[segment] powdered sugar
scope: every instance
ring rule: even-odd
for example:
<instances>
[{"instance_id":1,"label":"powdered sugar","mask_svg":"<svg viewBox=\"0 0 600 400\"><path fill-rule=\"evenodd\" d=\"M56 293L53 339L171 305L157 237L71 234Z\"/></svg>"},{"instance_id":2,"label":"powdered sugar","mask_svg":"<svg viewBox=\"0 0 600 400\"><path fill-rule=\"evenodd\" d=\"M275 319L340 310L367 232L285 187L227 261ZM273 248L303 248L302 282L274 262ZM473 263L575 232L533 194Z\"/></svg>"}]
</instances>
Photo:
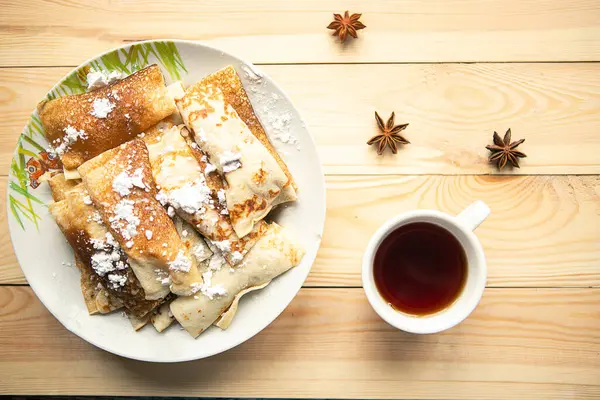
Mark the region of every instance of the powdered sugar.
<instances>
[{"instance_id":1,"label":"powdered sugar","mask_svg":"<svg viewBox=\"0 0 600 400\"><path fill-rule=\"evenodd\" d=\"M205 260L211 255L209 249L201 243L193 247L191 251L192 251L193 255L199 260Z\"/></svg>"},{"instance_id":2,"label":"powdered sugar","mask_svg":"<svg viewBox=\"0 0 600 400\"><path fill-rule=\"evenodd\" d=\"M156 280L160 282L163 286L167 286L171 284L171 279L167 271L162 270L160 269L156 269L155 272L157 276Z\"/></svg>"},{"instance_id":3,"label":"powdered sugar","mask_svg":"<svg viewBox=\"0 0 600 400\"><path fill-rule=\"evenodd\" d=\"M92 105L93 109L91 112L91 115L102 119L107 117L110 112L115 108L115 104L110 102L108 99L104 98L95 99Z\"/></svg>"},{"instance_id":4,"label":"powdered sugar","mask_svg":"<svg viewBox=\"0 0 600 400\"><path fill-rule=\"evenodd\" d=\"M212 241L208 240L206 242L209 248L213 254L209 262L208 270L217 271L221 269L222 265L226 263L221 251Z\"/></svg>"},{"instance_id":5,"label":"powdered sugar","mask_svg":"<svg viewBox=\"0 0 600 400\"><path fill-rule=\"evenodd\" d=\"M143 189L147 189L143 181L143 172L142 168L137 168L132 175L129 175L127 171L124 171L117 175L113 181L112 186L113 190L122 196L126 196L130 194L133 187L137 187Z\"/></svg>"},{"instance_id":6,"label":"powdered sugar","mask_svg":"<svg viewBox=\"0 0 600 400\"><path fill-rule=\"evenodd\" d=\"M153 235L153 232L149 230L147 230L145 231L145 235L147 239L147 240L151 240Z\"/></svg>"},{"instance_id":7,"label":"powdered sugar","mask_svg":"<svg viewBox=\"0 0 600 400\"><path fill-rule=\"evenodd\" d=\"M93 203L91 197L88 195L87 195L83 197L83 200L82 198L84 204L88 205L92 205Z\"/></svg>"},{"instance_id":8,"label":"powdered sugar","mask_svg":"<svg viewBox=\"0 0 600 400\"><path fill-rule=\"evenodd\" d=\"M289 108L289 104L279 95L266 89L266 83L261 74L252 67L242 64L240 67L246 76L248 83L247 87L255 99L254 103L262 105L260 116L261 121L269 135L270 139L278 141L284 144L293 145L297 150L301 150L298 139L290 133L292 118L292 114L288 111L278 111L284 109Z\"/></svg>"},{"instance_id":9,"label":"powdered sugar","mask_svg":"<svg viewBox=\"0 0 600 400\"><path fill-rule=\"evenodd\" d=\"M98 211L94 211L88 218L88 222L95 222L100 225L104 225L102 220L101 216Z\"/></svg>"},{"instance_id":10,"label":"powdered sugar","mask_svg":"<svg viewBox=\"0 0 600 400\"><path fill-rule=\"evenodd\" d=\"M162 204L169 204L178 209L180 209L189 214L204 213L207 206L214 207L210 189L203 178L201 177L192 182L189 182L180 188L165 192L161 191L157 197Z\"/></svg>"},{"instance_id":11,"label":"powdered sugar","mask_svg":"<svg viewBox=\"0 0 600 400\"><path fill-rule=\"evenodd\" d=\"M228 173L233 171L241 167L242 165L240 161L241 155L239 152L234 152L227 150L222 153L219 157L219 161L222 169L224 173Z\"/></svg>"},{"instance_id":12,"label":"powdered sugar","mask_svg":"<svg viewBox=\"0 0 600 400\"><path fill-rule=\"evenodd\" d=\"M127 264L122 261L123 253L119 245L113 241L110 244L108 240L104 241L97 239L92 239L91 242L94 249L98 251L91 256L91 264L93 269L99 276L103 276L108 273L118 270L122 270L128 268Z\"/></svg>"},{"instance_id":13,"label":"powdered sugar","mask_svg":"<svg viewBox=\"0 0 600 400\"><path fill-rule=\"evenodd\" d=\"M205 131L201 128L197 131L197 132L195 136L197 142L202 143L206 142L207 140Z\"/></svg>"},{"instance_id":14,"label":"powdered sugar","mask_svg":"<svg viewBox=\"0 0 600 400\"><path fill-rule=\"evenodd\" d=\"M290 133L291 115L289 112L285 112L281 114L275 114L270 116L270 124L272 129L270 137L271 138L286 144L294 145L298 151L300 149L298 139Z\"/></svg>"},{"instance_id":15,"label":"powdered sugar","mask_svg":"<svg viewBox=\"0 0 600 400\"><path fill-rule=\"evenodd\" d=\"M231 244L229 240L225 240L221 241L212 241L212 244L218 248L220 252L225 252L229 253L231 250Z\"/></svg>"},{"instance_id":16,"label":"powdered sugar","mask_svg":"<svg viewBox=\"0 0 600 400\"><path fill-rule=\"evenodd\" d=\"M120 232L121 235L127 240L131 240L133 236L137 235L137 228L140 223L140 219L134 213L134 203L132 200L122 199L115 207L113 216L109 218L112 228Z\"/></svg>"},{"instance_id":17,"label":"powdered sugar","mask_svg":"<svg viewBox=\"0 0 600 400\"><path fill-rule=\"evenodd\" d=\"M220 204L220 205L225 206L226 206L226 194L224 189L219 189L217 192L217 197Z\"/></svg>"},{"instance_id":18,"label":"powdered sugar","mask_svg":"<svg viewBox=\"0 0 600 400\"><path fill-rule=\"evenodd\" d=\"M217 170L217 169L213 164L209 163L207 163L204 170L204 174L207 175Z\"/></svg>"},{"instance_id":19,"label":"powdered sugar","mask_svg":"<svg viewBox=\"0 0 600 400\"><path fill-rule=\"evenodd\" d=\"M165 192L161 191L157 193L156 197L155 197L157 201L159 201L160 204L164 206L167 205L168 201L168 197Z\"/></svg>"},{"instance_id":20,"label":"powdered sugar","mask_svg":"<svg viewBox=\"0 0 600 400\"><path fill-rule=\"evenodd\" d=\"M231 262L235 264L236 264L242 260L243 258L243 257L242 253L238 251L234 251L231 255Z\"/></svg>"},{"instance_id":21,"label":"powdered sugar","mask_svg":"<svg viewBox=\"0 0 600 400\"><path fill-rule=\"evenodd\" d=\"M101 71L91 70L87 75L87 80L88 90L92 90L100 88L106 86L115 82L122 79L122 73L118 71Z\"/></svg>"},{"instance_id":22,"label":"powdered sugar","mask_svg":"<svg viewBox=\"0 0 600 400\"><path fill-rule=\"evenodd\" d=\"M127 275L108 274L108 278L109 284L112 288L117 289L120 287L126 286L125 285L127 281Z\"/></svg>"},{"instance_id":23,"label":"powdered sugar","mask_svg":"<svg viewBox=\"0 0 600 400\"><path fill-rule=\"evenodd\" d=\"M60 156L64 154L77 140L84 140L88 138L88 136L84 130L78 130L70 125L66 125L68 126L62 130L66 133L65 134L62 139L55 139L52 144L57 145L53 148L48 150Z\"/></svg>"},{"instance_id":24,"label":"powdered sugar","mask_svg":"<svg viewBox=\"0 0 600 400\"><path fill-rule=\"evenodd\" d=\"M221 284L212 285L212 281L213 271L209 270L202 274L203 280L203 284L195 283L191 285L196 292L199 291L211 300L212 300L217 296L223 296L227 294L227 292L223 285Z\"/></svg>"},{"instance_id":25,"label":"powdered sugar","mask_svg":"<svg viewBox=\"0 0 600 400\"><path fill-rule=\"evenodd\" d=\"M180 250L177 255L174 261L169 262L169 269L179 271L185 272L189 272L192 264L191 260L186 256L182 250Z\"/></svg>"}]
</instances>

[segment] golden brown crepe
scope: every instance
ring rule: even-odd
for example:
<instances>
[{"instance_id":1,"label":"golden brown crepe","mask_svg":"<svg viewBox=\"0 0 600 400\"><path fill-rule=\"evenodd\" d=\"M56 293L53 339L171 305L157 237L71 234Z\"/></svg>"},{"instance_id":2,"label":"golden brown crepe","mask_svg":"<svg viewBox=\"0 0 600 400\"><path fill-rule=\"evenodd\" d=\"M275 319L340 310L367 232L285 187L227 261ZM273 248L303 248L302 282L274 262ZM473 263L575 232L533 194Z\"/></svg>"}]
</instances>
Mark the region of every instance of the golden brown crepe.
<instances>
[{"instance_id":1,"label":"golden brown crepe","mask_svg":"<svg viewBox=\"0 0 600 400\"><path fill-rule=\"evenodd\" d=\"M249 288L262 286L291 268L299 264L304 254L302 247L279 225L271 223L266 232L248 253L241 264L235 268L229 268L226 264L219 266L209 265L207 270L203 273L204 284L201 290L193 296L177 298L171 303L170 307L175 319L195 338L217 320L234 302L236 295ZM223 323L225 327L231 320L232 315L228 315Z\"/></svg>"},{"instance_id":2,"label":"golden brown crepe","mask_svg":"<svg viewBox=\"0 0 600 400\"><path fill-rule=\"evenodd\" d=\"M156 199L157 193L153 179L146 146L142 141L136 139L106 152L83 164L78 170L93 202L98 209L105 224L127 255L130 264L145 291L146 299L151 300L164 298L169 292L169 286L164 285L170 283L170 291L178 295L190 295L203 282L194 259L190 257L166 211Z\"/></svg>"},{"instance_id":3,"label":"golden brown crepe","mask_svg":"<svg viewBox=\"0 0 600 400\"><path fill-rule=\"evenodd\" d=\"M82 286L84 286L84 297L89 309L89 304L92 298L96 303L103 301L103 296L98 297L96 287L93 283L99 282L104 289L104 296L110 296L116 298L133 314L139 316L145 315L156 306L158 302L146 300L144 291L135 275L127 263L127 259L102 222L98 214L82 184L66 192L64 200L51 204L49 209L67 240L73 249L80 263L82 275ZM108 299L109 304L116 302Z\"/></svg>"},{"instance_id":4,"label":"golden brown crepe","mask_svg":"<svg viewBox=\"0 0 600 400\"><path fill-rule=\"evenodd\" d=\"M100 279L86 264L82 262L75 253L75 264L81 273L80 284L85 303L89 314L92 315L97 313L104 314L117 310L123 307L123 303L121 301L105 288Z\"/></svg>"},{"instance_id":5,"label":"golden brown crepe","mask_svg":"<svg viewBox=\"0 0 600 400\"><path fill-rule=\"evenodd\" d=\"M234 231L230 221L225 200L225 193L223 180L197 146L191 147L186 140L189 136L186 127L176 126L168 121L163 121L145 132L144 140L147 146L154 180L159 188L163 204L173 208L175 212L208 239L218 244L229 264L237 265L266 229L265 223L257 223L249 234L240 239ZM182 131L186 136L182 136Z\"/></svg>"},{"instance_id":6,"label":"golden brown crepe","mask_svg":"<svg viewBox=\"0 0 600 400\"><path fill-rule=\"evenodd\" d=\"M277 162L288 178L288 183L293 189L297 190L294 180L287 166L270 141L262 125L256 115L241 81L233 66L230 65L214 73L209 75L201 81L213 84L219 87L223 93L225 99L233 108L248 127L253 134L267 149Z\"/></svg>"},{"instance_id":7,"label":"golden brown crepe","mask_svg":"<svg viewBox=\"0 0 600 400\"><path fill-rule=\"evenodd\" d=\"M103 314L108 313L123 307L122 302L105 288L97 274L89 267L89 263L84 263L75 252L75 264L80 272L80 285L85 304L90 315L99 313ZM53 199L56 203L66 199L66 192L77 186L77 181L65 181L63 173L53 174L48 181L50 186ZM67 203L62 201L59 205L55 205L54 213L67 214Z\"/></svg>"},{"instance_id":8,"label":"golden brown crepe","mask_svg":"<svg viewBox=\"0 0 600 400\"><path fill-rule=\"evenodd\" d=\"M46 137L59 156L66 170L73 170L88 160L133 138L145 129L154 125L177 110L172 98L168 95L163 76L157 65L151 65L111 85L86 93L63 97L40 103L38 110Z\"/></svg>"},{"instance_id":9,"label":"golden brown crepe","mask_svg":"<svg viewBox=\"0 0 600 400\"><path fill-rule=\"evenodd\" d=\"M66 180L64 173L59 173L53 175L48 181L52 192L53 200L57 202L65 198L65 193L75 187L80 182L75 180Z\"/></svg>"},{"instance_id":10,"label":"golden brown crepe","mask_svg":"<svg viewBox=\"0 0 600 400\"><path fill-rule=\"evenodd\" d=\"M237 235L243 237L252 231L254 224L263 219L274 206L283 202L295 200L296 196L288 177L270 152L252 133L226 98L220 87L211 81L203 80L187 89L183 97L176 99L176 103L186 125L193 133L194 139L199 148L208 155L210 161L224 177L228 185L225 189L227 206L231 222Z\"/></svg>"}]
</instances>

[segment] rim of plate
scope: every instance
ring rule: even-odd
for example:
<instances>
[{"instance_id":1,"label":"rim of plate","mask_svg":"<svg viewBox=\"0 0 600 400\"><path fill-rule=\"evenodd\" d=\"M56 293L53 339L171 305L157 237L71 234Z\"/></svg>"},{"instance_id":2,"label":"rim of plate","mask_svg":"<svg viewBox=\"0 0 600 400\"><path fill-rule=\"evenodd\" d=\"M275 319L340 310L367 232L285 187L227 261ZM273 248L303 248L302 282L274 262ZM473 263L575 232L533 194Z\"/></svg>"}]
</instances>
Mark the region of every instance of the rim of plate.
<instances>
[{"instance_id":1,"label":"rim of plate","mask_svg":"<svg viewBox=\"0 0 600 400\"><path fill-rule=\"evenodd\" d=\"M317 253L321 245L321 237L324 230L326 214L326 186L325 177L319 153L315 151L316 160L322 186L324 188L322 197L323 211L322 223L319 229L319 235L318 245L306 271L299 278L292 295L284 301L280 302L272 318L262 326L253 329L224 345L205 351L200 355L183 356L166 359L157 359L134 354L128 354L108 348L82 331L77 332L66 325L57 315L57 310L53 310L43 298L42 289L28 279L26 271L21 267L22 261L13 239L13 231L12 224L8 222L8 229L12 247L20 267L26 279L29 286L43 305L64 328L89 343L105 351L122 357L146 362L167 363L192 361L207 358L225 352L242 344L257 335L279 317L297 295L307 278L315 262ZM46 93L56 90L65 79L76 71L105 55L121 49L125 49L138 44L160 42L169 42L194 46L219 52L235 60L252 68L256 68L255 64L215 47L204 44L199 41L178 39L161 38L134 42L115 47L88 59L72 69L56 82ZM261 75L265 78L279 90L285 99L298 116L301 124L305 127L310 145L316 149L316 144L305 120L300 112L286 92L267 74L261 70ZM8 211L9 205L8 200L10 193L7 189L6 197L7 203L7 217L10 222L11 217ZM27 122L35 112L35 108L29 115ZM193 340L199 340L200 336ZM9 181L11 175L9 170Z\"/></svg>"}]
</instances>

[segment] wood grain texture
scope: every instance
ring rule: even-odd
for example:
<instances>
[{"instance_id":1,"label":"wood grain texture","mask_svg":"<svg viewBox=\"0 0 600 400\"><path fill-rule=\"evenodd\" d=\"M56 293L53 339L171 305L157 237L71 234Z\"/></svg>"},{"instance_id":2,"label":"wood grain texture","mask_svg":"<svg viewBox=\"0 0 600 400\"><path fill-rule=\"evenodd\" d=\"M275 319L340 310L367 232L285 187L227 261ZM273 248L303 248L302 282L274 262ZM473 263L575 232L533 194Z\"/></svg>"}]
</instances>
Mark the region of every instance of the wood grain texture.
<instances>
[{"instance_id":1,"label":"wood grain texture","mask_svg":"<svg viewBox=\"0 0 600 400\"><path fill-rule=\"evenodd\" d=\"M476 231L484 247L488 263L488 286L581 286L600 286L600 176L521 176L517 177L469 176L328 176L326 181L327 189L327 216L321 248L306 285L311 286L359 286L362 255L370 237L385 220L399 213L418 208L438 209L455 215L476 199L486 201L493 213ZM3 218L0 239L0 283L25 283L24 277L16 262ZM2 179L0 197L4 199L6 179Z\"/></svg>"},{"instance_id":2,"label":"wood grain texture","mask_svg":"<svg viewBox=\"0 0 600 400\"><path fill-rule=\"evenodd\" d=\"M261 66L287 92L305 119L316 142L326 174L477 174L499 173L487 161L488 153L484 145L491 143L493 131L503 132L510 127L515 139L526 138L526 142L520 147L528 156L522 163L522 169L503 169L504 174L596 174L600 173L600 64L583 63L579 64L537 64L335 65L311 65ZM68 72L70 68L12 68L0 70L0 173L6 173L17 138L31 111L52 85ZM385 118L395 110L397 123L410 122L405 134L410 143L395 156L388 151L382 156L377 156L375 149L366 145L366 141L378 132L373 114L377 109Z\"/></svg>"},{"instance_id":3,"label":"wood grain texture","mask_svg":"<svg viewBox=\"0 0 600 400\"><path fill-rule=\"evenodd\" d=\"M389 0L343 3L333 0L287 1L274 0L206 2L151 0L129 2L97 1L92 4L83 0L50 1L44 0L4 0L0 23L0 66L72 65L127 41L160 38L171 38L199 40L253 61L263 63L356 62L553 61L600 61L600 6L596 1L578 0L567 2L548 0L525 2L514 0L438 0L430 1L408 0L400 2ZM340 46L325 27L332 19L332 12L343 12L347 7L353 12L362 12L367 29L361 31L359 39Z\"/></svg>"},{"instance_id":4,"label":"wood grain texture","mask_svg":"<svg viewBox=\"0 0 600 400\"><path fill-rule=\"evenodd\" d=\"M475 313L459 326L441 334L417 336L401 333L380 320L370 307L361 289L303 289L288 308L274 323L253 339L233 350L205 360L176 364L150 364L123 359L93 347L64 329L39 302L29 287L0 287L0 394L111 395L160 396L231 396L372 398L567 399L597 398L600 394L600 289L488 289Z\"/></svg>"}]
</instances>

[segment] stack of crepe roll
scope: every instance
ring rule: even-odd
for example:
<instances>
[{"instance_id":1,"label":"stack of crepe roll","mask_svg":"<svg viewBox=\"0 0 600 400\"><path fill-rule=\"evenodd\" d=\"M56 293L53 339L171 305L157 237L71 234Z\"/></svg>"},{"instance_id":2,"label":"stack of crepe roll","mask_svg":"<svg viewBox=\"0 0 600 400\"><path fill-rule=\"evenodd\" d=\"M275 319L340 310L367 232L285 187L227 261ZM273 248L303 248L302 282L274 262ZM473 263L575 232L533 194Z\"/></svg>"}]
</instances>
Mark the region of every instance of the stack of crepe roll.
<instances>
[{"instance_id":1,"label":"stack of crepe roll","mask_svg":"<svg viewBox=\"0 0 600 400\"><path fill-rule=\"evenodd\" d=\"M280 225L263 220L276 205L296 200L296 187L288 168L272 146L255 113L234 67L227 67L208 76L187 89L179 82L167 87L158 66L152 65L117 82L84 93L40 103L38 112L52 149L61 159L65 170L48 178L54 201L48 208L74 251L76 264L81 273L81 289L89 314L104 314L122 308L137 331L150 321L160 333L176 320L194 338L213 324L226 330L235 315L240 297L251 291L263 288L273 279L300 263L305 251Z\"/></svg>"}]
</instances>

